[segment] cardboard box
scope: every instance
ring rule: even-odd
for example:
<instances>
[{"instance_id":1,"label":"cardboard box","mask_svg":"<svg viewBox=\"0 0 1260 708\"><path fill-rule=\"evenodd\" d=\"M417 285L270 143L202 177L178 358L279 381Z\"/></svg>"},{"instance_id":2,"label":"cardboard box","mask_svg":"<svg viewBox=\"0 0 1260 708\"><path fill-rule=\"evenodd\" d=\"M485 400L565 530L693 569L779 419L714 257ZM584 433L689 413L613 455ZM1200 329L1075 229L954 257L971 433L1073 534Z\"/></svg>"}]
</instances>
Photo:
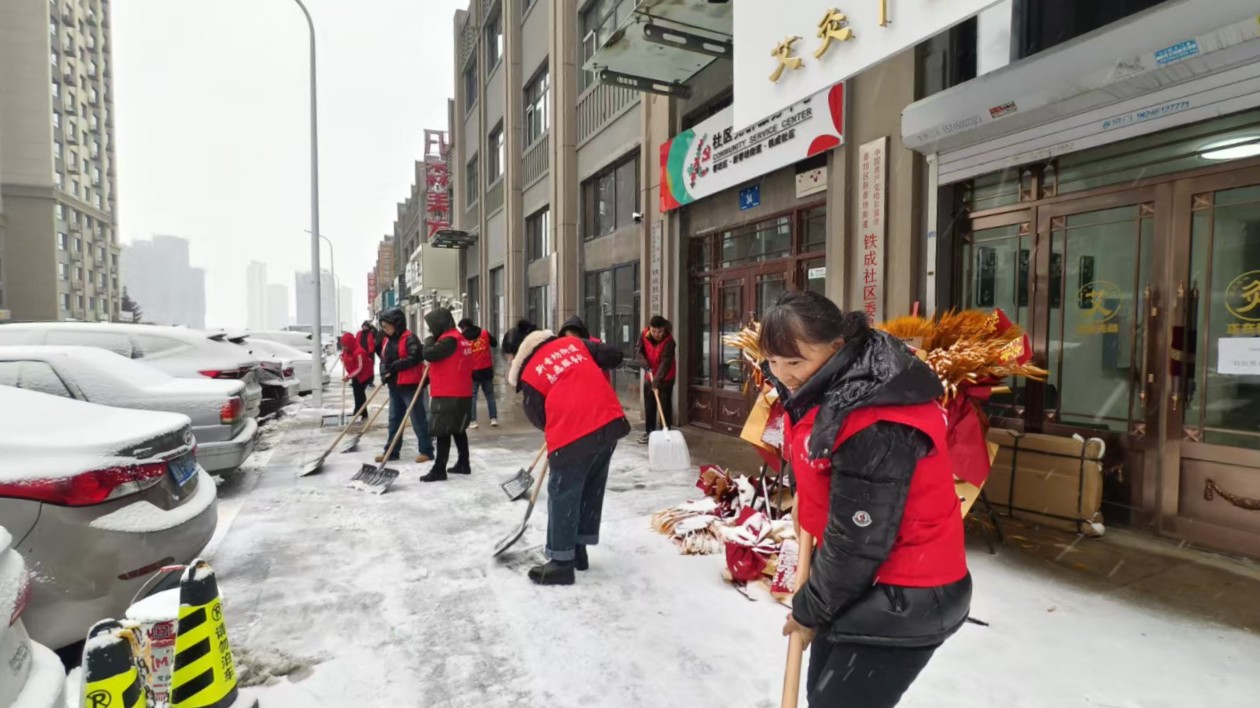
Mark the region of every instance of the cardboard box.
<instances>
[{"instance_id":1,"label":"cardboard box","mask_svg":"<svg viewBox=\"0 0 1260 708\"><path fill-rule=\"evenodd\" d=\"M990 429L987 440L1000 446L985 490L995 510L1023 520L1089 536L1101 536L1104 531L1101 512L1103 483L1102 474L1105 443L1099 438L1089 439L1017 432L1003 429Z\"/></svg>"}]
</instances>

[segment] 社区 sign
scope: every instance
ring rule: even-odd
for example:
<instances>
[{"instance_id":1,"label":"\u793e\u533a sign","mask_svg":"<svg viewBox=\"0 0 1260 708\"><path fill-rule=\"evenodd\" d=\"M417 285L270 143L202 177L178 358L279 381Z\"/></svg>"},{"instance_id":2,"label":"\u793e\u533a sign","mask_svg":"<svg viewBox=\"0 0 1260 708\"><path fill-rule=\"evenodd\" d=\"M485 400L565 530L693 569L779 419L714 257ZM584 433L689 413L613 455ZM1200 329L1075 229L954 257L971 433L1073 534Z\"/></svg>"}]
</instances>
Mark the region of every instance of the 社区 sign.
<instances>
[{"instance_id":1,"label":"\u793e\u533a sign","mask_svg":"<svg viewBox=\"0 0 1260 708\"><path fill-rule=\"evenodd\" d=\"M733 119L733 110L729 108L683 132L660 147L662 174L661 211L669 211L844 144L844 84L838 84L755 124L737 131Z\"/></svg>"},{"instance_id":2,"label":"\u793e\u533a sign","mask_svg":"<svg viewBox=\"0 0 1260 708\"><path fill-rule=\"evenodd\" d=\"M734 72L734 124L747 126L771 113L848 78L935 35L999 2L996 0L795 0L743 0L733 4Z\"/></svg>"},{"instance_id":3,"label":"\u793e\u533a sign","mask_svg":"<svg viewBox=\"0 0 1260 708\"><path fill-rule=\"evenodd\" d=\"M859 229L860 239L856 269L856 281L860 288L859 303L872 324L883 321L885 306L884 288L885 272L884 262L885 256L886 226L887 136L861 145L859 151Z\"/></svg>"}]
</instances>

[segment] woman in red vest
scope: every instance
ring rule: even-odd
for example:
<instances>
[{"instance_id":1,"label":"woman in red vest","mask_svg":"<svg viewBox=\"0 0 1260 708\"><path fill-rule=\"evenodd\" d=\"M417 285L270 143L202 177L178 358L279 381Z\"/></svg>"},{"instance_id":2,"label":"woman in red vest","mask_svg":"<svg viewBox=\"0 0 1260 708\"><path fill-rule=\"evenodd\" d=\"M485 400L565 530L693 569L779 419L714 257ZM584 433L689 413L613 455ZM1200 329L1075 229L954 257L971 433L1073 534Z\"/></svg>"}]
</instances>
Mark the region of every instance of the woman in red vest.
<instances>
[{"instance_id":1,"label":"woman in red vest","mask_svg":"<svg viewBox=\"0 0 1260 708\"><path fill-rule=\"evenodd\" d=\"M374 376L372 361L369 354L361 348L354 334L345 331L341 338L341 357L344 374L343 379L350 382L354 398L355 411L361 411L361 420L365 422L368 417L366 410L362 410L366 399L366 390L372 383Z\"/></svg>"},{"instance_id":2,"label":"woman in red vest","mask_svg":"<svg viewBox=\"0 0 1260 708\"><path fill-rule=\"evenodd\" d=\"M587 546L598 544L604 493L612 457L617 441L631 432L617 395L603 373L620 365L624 356L617 348L572 337L559 337L524 321L504 337L502 350L510 362L507 382L522 394L524 412L533 425L544 431L550 469L548 483L548 523L546 552L549 562L529 569L530 580L541 585L572 585L575 580L575 571L589 568Z\"/></svg>"},{"instance_id":3,"label":"woman in red vest","mask_svg":"<svg viewBox=\"0 0 1260 708\"><path fill-rule=\"evenodd\" d=\"M784 446L797 486L796 513L800 527L817 540L811 575L796 595L783 634L800 633L807 642L813 640L806 686L810 707L894 707L942 642L954 633L968 617L972 585L965 558L961 513L945 441L946 415L936 400L944 393L938 377L899 340L871 328L862 312L843 314L835 304L815 292L788 293L764 316L759 344L789 416Z\"/></svg>"},{"instance_id":4,"label":"woman in red vest","mask_svg":"<svg viewBox=\"0 0 1260 708\"><path fill-rule=\"evenodd\" d=\"M470 419L473 396L472 367L473 363L471 343L460 333L450 310L439 308L426 314L425 319L430 335L423 347L423 359L429 363L429 432L436 439L437 456L433 468L419 479L423 482L445 481L447 477L450 449L453 438L458 454L457 462L448 472L459 474L471 474L467 432Z\"/></svg>"},{"instance_id":5,"label":"woman in red vest","mask_svg":"<svg viewBox=\"0 0 1260 708\"><path fill-rule=\"evenodd\" d=\"M461 334L471 343L472 355L473 400L472 400L470 429L478 429L477 416L477 400L479 391L485 394L491 427L498 427L497 406L494 389L494 370L491 350L498 347L498 343L493 335L487 330L476 326L470 318L464 318L457 324Z\"/></svg>"}]
</instances>

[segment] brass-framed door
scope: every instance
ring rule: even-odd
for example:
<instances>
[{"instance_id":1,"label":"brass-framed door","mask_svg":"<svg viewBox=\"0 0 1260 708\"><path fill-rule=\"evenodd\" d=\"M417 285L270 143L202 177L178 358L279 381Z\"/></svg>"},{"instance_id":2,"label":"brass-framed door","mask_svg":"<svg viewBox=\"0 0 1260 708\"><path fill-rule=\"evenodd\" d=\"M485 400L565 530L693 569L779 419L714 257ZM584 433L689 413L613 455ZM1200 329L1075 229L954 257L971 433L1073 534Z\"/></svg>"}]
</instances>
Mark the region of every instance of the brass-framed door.
<instances>
[{"instance_id":1,"label":"brass-framed door","mask_svg":"<svg viewBox=\"0 0 1260 708\"><path fill-rule=\"evenodd\" d=\"M1168 278L1174 296L1165 335L1169 345L1160 367L1165 372L1162 471L1158 497L1159 529L1164 533L1215 547L1256 555L1255 539L1260 533L1260 167L1254 166L1175 182L1172 197L1173 227Z\"/></svg>"},{"instance_id":2,"label":"brass-framed door","mask_svg":"<svg viewBox=\"0 0 1260 708\"><path fill-rule=\"evenodd\" d=\"M1165 329L1167 284L1159 275L1165 271L1169 239L1171 185L1160 185L1040 205L1036 210L1032 322L1030 329L1038 364L1050 371L1045 384L1030 389L1026 421L1028 428L1054 434L1076 434L1103 439L1112 452L1109 458L1121 461L1120 474L1107 476L1108 515L1141 524L1148 522L1157 503L1161 408L1156 354L1164 345L1158 334Z\"/></svg>"}]
</instances>

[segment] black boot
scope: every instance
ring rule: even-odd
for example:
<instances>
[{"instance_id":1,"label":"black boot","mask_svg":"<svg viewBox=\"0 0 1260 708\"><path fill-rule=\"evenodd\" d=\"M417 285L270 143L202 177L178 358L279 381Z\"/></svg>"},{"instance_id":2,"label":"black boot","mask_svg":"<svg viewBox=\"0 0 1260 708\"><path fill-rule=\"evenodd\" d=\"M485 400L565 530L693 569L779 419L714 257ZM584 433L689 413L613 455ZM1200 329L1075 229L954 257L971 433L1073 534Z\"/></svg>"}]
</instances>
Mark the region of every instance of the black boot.
<instances>
[{"instance_id":1,"label":"black boot","mask_svg":"<svg viewBox=\"0 0 1260 708\"><path fill-rule=\"evenodd\" d=\"M452 474L470 475L471 473L470 463L466 461L459 462L448 471Z\"/></svg>"},{"instance_id":2,"label":"black boot","mask_svg":"<svg viewBox=\"0 0 1260 708\"><path fill-rule=\"evenodd\" d=\"M589 561L587 553L587 549L585 545L579 544L575 546L575 559L574 564L577 571L585 571L589 569Z\"/></svg>"},{"instance_id":3,"label":"black boot","mask_svg":"<svg viewBox=\"0 0 1260 708\"><path fill-rule=\"evenodd\" d=\"M435 465L427 474L420 477L420 482L430 482L447 481L447 473L445 469L440 469Z\"/></svg>"},{"instance_id":4,"label":"black boot","mask_svg":"<svg viewBox=\"0 0 1260 708\"><path fill-rule=\"evenodd\" d=\"M541 585L572 585L575 581L574 567L572 563L552 560L543 565L535 566L528 571L529 578L535 583Z\"/></svg>"}]
</instances>

